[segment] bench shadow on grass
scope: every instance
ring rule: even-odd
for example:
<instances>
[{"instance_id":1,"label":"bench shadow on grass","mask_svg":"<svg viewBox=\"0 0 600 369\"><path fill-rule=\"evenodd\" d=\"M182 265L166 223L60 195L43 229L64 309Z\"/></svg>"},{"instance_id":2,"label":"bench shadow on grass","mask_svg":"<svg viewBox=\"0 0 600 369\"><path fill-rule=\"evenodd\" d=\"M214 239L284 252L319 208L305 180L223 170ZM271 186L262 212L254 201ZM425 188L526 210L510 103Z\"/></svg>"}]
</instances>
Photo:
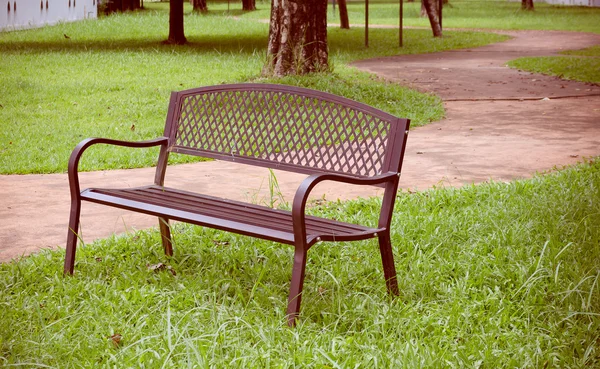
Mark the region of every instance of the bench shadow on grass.
<instances>
[{"instance_id":1,"label":"bench shadow on grass","mask_svg":"<svg viewBox=\"0 0 600 369\"><path fill-rule=\"evenodd\" d=\"M166 36L134 37L126 38L79 40L74 35L67 38L62 34L57 34L56 39L36 41L32 40L18 41L0 41L0 52L4 54L20 54L24 53L40 55L50 53L129 52L173 53L190 54L219 53L227 53L253 55L257 52L266 53L268 42L268 33L259 33L239 34L222 34L200 35L196 34L187 36L187 43L183 45L166 44ZM397 30L391 29L374 29L370 31L370 37L374 44L369 48L365 48L363 36L364 30L360 28L356 28L349 30L332 30L328 36L331 56L337 53L358 54L361 58L370 57L380 54L400 54L411 53L411 47L397 48ZM422 43L424 34L429 34L427 30L405 30L405 38L416 44Z\"/></svg>"},{"instance_id":2,"label":"bench shadow on grass","mask_svg":"<svg viewBox=\"0 0 600 369\"><path fill-rule=\"evenodd\" d=\"M69 39L64 38L54 41L21 41L0 43L0 52L20 54L22 53L39 54L59 52L76 53L83 53L109 51L118 52L131 52L174 53L234 53L253 54L257 51L267 50L267 35L236 35L230 36L210 35L188 37L188 42L184 45L174 45L166 44L164 38L144 39L136 38L112 40L93 40L77 41L74 37Z\"/></svg>"}]
</instances>

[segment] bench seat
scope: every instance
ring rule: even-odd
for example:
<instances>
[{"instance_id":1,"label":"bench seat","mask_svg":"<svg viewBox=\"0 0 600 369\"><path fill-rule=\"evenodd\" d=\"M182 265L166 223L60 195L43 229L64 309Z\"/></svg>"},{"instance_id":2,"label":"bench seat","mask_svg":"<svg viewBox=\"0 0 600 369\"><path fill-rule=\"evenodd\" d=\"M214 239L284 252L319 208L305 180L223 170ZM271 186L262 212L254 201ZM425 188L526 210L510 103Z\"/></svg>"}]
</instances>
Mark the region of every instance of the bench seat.
<instances>
[{"instance_id":1,"label":"bench seat","mask_svg":"<svg viewBox=\"0 0 600 369\"><path fill-rule=\"evenodd\" d=\"M152 185L137 188L117 189L110 189L92 188L84 190L81 194L81 199L92 202L170 219L218 229L282 243L294 245L293 221L291 212L272 208L165 187ZM311 245L318 241L347 241L371 238L386 229L371 228L359 225L307 215L306 222L307 244Z\"/></svg>"}]
</instances>

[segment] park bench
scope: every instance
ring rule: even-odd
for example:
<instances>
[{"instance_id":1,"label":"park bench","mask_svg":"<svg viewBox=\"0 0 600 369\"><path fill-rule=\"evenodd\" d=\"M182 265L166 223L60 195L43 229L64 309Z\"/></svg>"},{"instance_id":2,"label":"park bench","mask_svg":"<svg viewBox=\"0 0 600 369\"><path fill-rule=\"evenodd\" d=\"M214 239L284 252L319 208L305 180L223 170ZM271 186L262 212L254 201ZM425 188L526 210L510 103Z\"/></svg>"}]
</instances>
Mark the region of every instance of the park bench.
<instances>
[{"instance_id":1,"label":"park bench","mask_svg":"<svg viewBox=\"0 0 600 369\"><path fill-rule=\"evenodd\" d=\"M268 84L234 84L198 88L172 93L163 137L141 142L129 142L103 138L90 138L83 141L72 152L68 168L71 197L71 208L64 271L73 275L82 200L157 216L165 253L171 257L173 251L169 220L179 221L273 241L294 246L293 265L287 312L288 325L294 326L299 314L308 249L319 241L352 241L378 237L386 286L389 293L398 294L398 290L390 237L390 226L408 131L409 122L364 104L331 94L298 87ZM307 178L301 183L294 197L291 211L287 211L165 187L164 182L170 152L191 155L307 174ZM160 146L154 184L142 187L120 189L90 188L80 191L78 164L85 150L96 143L138 148ZM335 181L351 184L384 187L382 204L376 228L304 214L311 189L323 181Z\"/></svg>"}]
</instances>

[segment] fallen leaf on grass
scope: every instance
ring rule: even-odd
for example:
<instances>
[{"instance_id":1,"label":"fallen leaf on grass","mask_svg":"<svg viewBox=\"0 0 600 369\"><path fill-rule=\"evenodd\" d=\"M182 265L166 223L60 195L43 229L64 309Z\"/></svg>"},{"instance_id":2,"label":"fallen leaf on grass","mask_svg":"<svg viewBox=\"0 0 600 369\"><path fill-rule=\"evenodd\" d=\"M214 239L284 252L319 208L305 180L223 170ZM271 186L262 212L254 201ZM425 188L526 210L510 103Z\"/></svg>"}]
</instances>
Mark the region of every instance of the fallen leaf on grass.
<instances>
[{"instance_id":1,"label":"fallen leaf on grass","mask_svg":"<svg viewBox=\"0 0 600 369\"><path fill-rule=\"evenodd\" d=\"M213 244L216 246L228 246L229 244L229 242L228 241L212 240Z\"/></svg>"},{"instance_id":2,"label":"fallen leaf on grass","mask_svg":"<svg viewBox=\"0 0 600 369\"><path fill-rule=\"evenodd\" d=\"M176 271L170 266L168 266L162 263L157 263L159 264L151 264L153 265L147 264L147 266L148 270L152 271L157 272L165 270L169 270L174 277L176 275Z\"/></svg>"},{"instance_id":3,"label":"fallen leaf on grass","mask_svg":"<svg viewBox=\"0 0 600 369\"><path fill-rule=\"evenodd\" d=\"M114 334L109 337L109 338L114 347L117 348L119 347L122 337L122 335L117 333Z\"/></svg>"}]
</instances>

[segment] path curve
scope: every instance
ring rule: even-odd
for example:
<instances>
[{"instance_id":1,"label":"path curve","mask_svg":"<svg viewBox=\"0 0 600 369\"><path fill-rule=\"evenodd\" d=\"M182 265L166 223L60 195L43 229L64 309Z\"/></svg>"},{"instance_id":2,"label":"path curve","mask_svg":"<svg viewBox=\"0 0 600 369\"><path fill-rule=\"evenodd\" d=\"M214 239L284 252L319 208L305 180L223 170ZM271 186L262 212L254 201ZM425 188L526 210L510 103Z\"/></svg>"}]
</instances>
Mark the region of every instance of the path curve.
<instances>
[{"instance_id":1,"label":"path curve","mask_svg":"<svg viewBox=\"0 0 600 369\"><path fill-rule=\"evenodd\" d=\"M600 87L512 70L504 66L506 61L522 56L552 55L561 50L582 48L600 44L600 35L566 32L524 31L499 31L515 37L508 41L479 48L430 54L401 56L374 59L353 63L358 68L378 74L387 79L437 94L444 100L447 115L444 120L412 130L409 138L400 187L421 190L436 186L458 186L469 183L479 183L490 179L504 181L529 177L535 173L578 162L584 158L600 155ZM0 261L6 261L45 248L54 248L65 244L70 199L66 174L0 176ZM251 167L216 161L169 167L166 185L237 199L268 203L268 171ZM84 202L82 213L83 238L87 242L116 233L155 226L154 218ZM153 179L153 168L81 173L82 185L135 186L145 184ZM377 195L379 190L336 185L322 188L330 199ZM304 176L278 171L276 175L283 195L289 200ZM236 171L233 179L225 174ZM175 176L181 179L169 182Z\"/></svg>"},{"instance_id":2,"label":"path curve","mask_svg":"<svg viewBox=\"0 0 600 369\"><path fill-rule=\"evenodd\" d=\"M505 66L506 62L522 56L542 56L555 55L561 50L579 49L600 44L600 34L553 31L497 31L514 37L507 41L477 48L428 54L385 57L352 63L357 68L377 74L389 80L440 96L444 102L446 116L444 120L416 129L409 136L402 181L405 186L413 183L422 190L422 183L458 186L468 183L477 183L491 179L502 181L529 177L535 173L578 162L586 158L600 155L600 86L515 70Z\"/></svg>"}]
</instances>

